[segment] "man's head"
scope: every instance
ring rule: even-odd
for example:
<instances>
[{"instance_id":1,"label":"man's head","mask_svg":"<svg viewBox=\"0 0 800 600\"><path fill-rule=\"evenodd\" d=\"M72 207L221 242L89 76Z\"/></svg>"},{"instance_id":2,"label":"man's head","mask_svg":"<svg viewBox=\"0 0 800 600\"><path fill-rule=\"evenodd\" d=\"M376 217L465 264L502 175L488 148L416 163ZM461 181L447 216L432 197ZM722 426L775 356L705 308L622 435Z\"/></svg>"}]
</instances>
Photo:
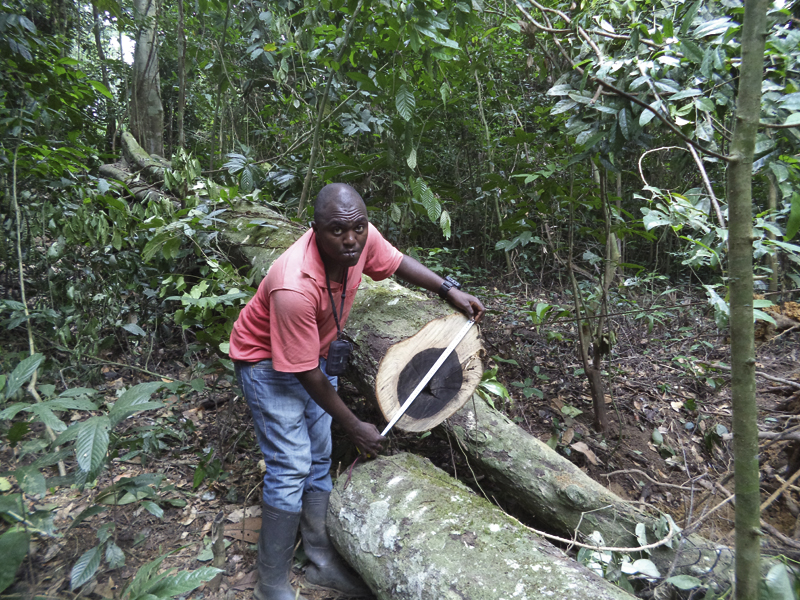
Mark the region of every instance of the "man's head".
<instances>
[{"instance_id":1,"label":"man's head","mask_svg":"<svg viewBox=\"0 0 800 600\"><path fill-rule=\"evenodd\" d=\"M328 268L332 267L338 272L339 267L347 268L356 265L367 242L368 226L367 209L362 199L355 189L346 184L335 183L324 186L317 196L314 207L314 219L312 227L316 235L317 245L323 261Z\"/></svg>"}]
</instances>

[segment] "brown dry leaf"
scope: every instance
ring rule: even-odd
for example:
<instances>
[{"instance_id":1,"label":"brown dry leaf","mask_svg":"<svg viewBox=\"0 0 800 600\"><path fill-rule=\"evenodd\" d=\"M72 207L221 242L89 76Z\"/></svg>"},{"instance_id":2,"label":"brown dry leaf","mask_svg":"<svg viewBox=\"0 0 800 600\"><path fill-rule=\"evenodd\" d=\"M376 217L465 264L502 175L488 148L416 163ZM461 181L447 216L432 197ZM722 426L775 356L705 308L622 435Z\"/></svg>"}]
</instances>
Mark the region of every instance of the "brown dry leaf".
<instances>
[{"instance_id":1,"label":"brown dry leaf","mask_svg":"<svg viewBox=\"0 0 800 600\"><path fill-rule=\"evenodd\" d=\"M569 427L562 435L561 443L565 445L569 445L573 438L575 433L573 428Z\"/></svg>"},{"instance_id":2,"label":"brown dry leaf","mask_svg":"<svg viewBox=\"0 0 800 600\"><path fill-rule=\"evenodd\" d=\"M670 405L675 412L680 412L680 410L683 406L683 402L679 401L673 401L669 403L671 404Z\"/></svg>"},{"instance_id":3,"label":"brown dry leaf","mask_svg":"<svg viewBox=\"0 0 800 600\"><path fill-rule=\"evenodd\" d=\"M634 406L637 410L641 410L642 408L642 403L638 401L634 400L633 405L634 403Z\"/></svg>"},{"instance_id":4,"label":"brown dry leaf","mask_svg":"<svg viewBox=\"0 0 800 600\"><path fill-rule=\"evenodd\" d=\"M261 506L256 505L245 508L247 509L237 509L227 514L227 520L233 523L239 523L242 519L252 517L259 517L261 514Z\"/></svg>"},{"instance_id":5,"label":"brown dry leaf","mask_svg":"<svg viewBox=\"0 0 800 600\"><path fill-rule=\"evenodd\" d=\"M243 575L232 582L231 588L236 590L240 590L253 589L257 581L257 571L253 570Z\"/></svg>"},{"instance_id":6,"label":"brown dry leaf","mask_svg":"<svg viewBox=\"0 0 800 600\"><path fill-rule=\"evenodd\" d=\"M612 402L612 398L610 395L606 394L605 396L604 394L604 400L605 404L611 404Z\"/></svg>"},{"instance_id":7,"label":"brown dry leaf","mask_svg":"<svg viewBox=\"0 0 800 600\"><path fill-rule=\"evenodd\" d=\"M201 422L203 414L202 409L198 408L194 408L182 412L183 417L191 421L195 426L199 426Z\"/></svg>"},{"instance_id":8,"label":"brown dry leaf","mask_svg":"<svg viewBox=\"0 0 800 600\"><path fill-rule=\"evenodd\" d=\"M253 544L257 543L261 526L261 518L255 517L253 518L245 518L242 522L229 524L225 526L225 536L244 541Z\"/></svg>"},{"instance_id":9,"label":"brown dry leaf","mask_svg":"<svg viewBox=\"0 0 800 600\"><path fill-rule=\"evenodd\" d=\"M582 442L576 442L569 447L574 450L581 453L595 466L599 465L599 461L593 451L588 447L586 443Z\"/></svg>"},{"instance_id":10,"label":"brown dry leaf","mask_svg":"<svg viewBox=\"0 0 800 600\"><path fill-rule=\"evenodd\" d=\"M551 398L551 405L558 411L560 411L562 407L563 409L564 403L560 397L556 398Z\"/></svg>"}]
</instances>

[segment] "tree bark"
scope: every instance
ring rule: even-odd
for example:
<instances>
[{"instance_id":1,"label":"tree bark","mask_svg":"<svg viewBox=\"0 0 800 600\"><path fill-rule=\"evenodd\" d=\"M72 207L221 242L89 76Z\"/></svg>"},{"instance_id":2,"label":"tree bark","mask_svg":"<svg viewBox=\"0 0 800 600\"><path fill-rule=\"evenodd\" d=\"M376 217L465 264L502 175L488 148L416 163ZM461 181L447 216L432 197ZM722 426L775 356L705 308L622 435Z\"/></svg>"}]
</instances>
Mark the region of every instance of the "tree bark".
<instances>
[{"instance_id":1,"label":"tree bark","mask_svg":"<svg viewBox=\"0 0 800 600\"><path fill-rule=\"evenodd\" d=\"M102 81L107 90L111 91L106 62L106 56L101 37L102 25L102 20L95 1L92 1L92 10L94 23L93 28L97 54L100 64ZM105 98L106 112L106 137L109 150L112 148L114 134L116 130L116 120L113 100L109 98Z\"/></svg>"},{"instance_id":2,"label":"tree bark","mask_svg":"<svg viewBox=\"0 0 800 600\"><path fill-rule=\"evenodd\" d=\"M496 600L500 598L557 598L561 600L582 600L588 597L597 600L631 600L632 596L587 569L449 476L432 465L428 460L409 454L400 454L356 466L348 483L346 475L339 477L331 497L327 522L329 532L340 553L361 575L380 600L440 600L446 598L469 598L473 600Z\"/></svg>"},{"instance_id":3,"label":"tree bark","mask_svg":"<svg viewBox=\"0 0 800 600\"><path fill-rule=\"evenodd\" d=\"M163 181L163 170L170 165L160 158L162 157L154 158L138 144L134 136L128 132L124 132L121 137L123 156L128 163L136 170L142 172L143 177L149 181L159 183Z\"/></svg>"},{"instance_id":4,"label":"tree bark","mask_svg":"<svg viewBox=\"0 0 800 600\"><path fill-rule=\"evenodd\" d=\"M131 128L133 135L147 153L163 156L164 150L163 146L164 112L161 100L156 20L157 14L157 0L134 0L134 16L138 26L132 71Z\"/></svg>"},{"instance_id":5,"label":"tree bark","mask_svg":"<svg viewBox=\"0 0 800 600\"><path fill-rule=\"evenodd\" d=\"M648 543L654 543L665 537L666 529L660 519L638 509L592 479L571 462L534 437L528 434L476 395L462 409L443 423L444 430L456 439L457 444L465 453L473 470L484 475L518 503L521 508L551 533L572 539L579 532L579 541L584 540L594 531L600 532L606 545L612 547L635 548L641 546L635 533L637 524L644 524ZM730 587L734 559L732 549L714 543L697 535L685 536L679 545L679 535L670 544L654 549L648 557L656 564L663 575L668 572L677 555L675 573L686 573L711 582L721 591Z\"/></svg>"},{"instance_id":6,"label":"tree bark","mask_svg":"<svg viewBox=\"0 0 800 600\"><path fill-rule=\"evenodd\" d=\"M185 133L184 126L186 75L185 61L186 51L185 23L184 10L184 0L177 0L179 17L178 24L178 66L179 88L177 115L178 137L178 145L181 149L185 149Z\"/></svg>"},{"instance_id":7,"label":"tree bark","mask_svg":"<svg viewBox=\"0 0 800 600\"><path fill-rule=\"evenodd\" d=\"M736 600L757 598L760 578L760 504L757 419L753 314L752 166L761 105L761 90L768 0L746 0L742 36L742 55L735 121L731 142L730 159L727 170L727 186L730 215L730 310L735 489Z\"/></svg>"}]
</instances>

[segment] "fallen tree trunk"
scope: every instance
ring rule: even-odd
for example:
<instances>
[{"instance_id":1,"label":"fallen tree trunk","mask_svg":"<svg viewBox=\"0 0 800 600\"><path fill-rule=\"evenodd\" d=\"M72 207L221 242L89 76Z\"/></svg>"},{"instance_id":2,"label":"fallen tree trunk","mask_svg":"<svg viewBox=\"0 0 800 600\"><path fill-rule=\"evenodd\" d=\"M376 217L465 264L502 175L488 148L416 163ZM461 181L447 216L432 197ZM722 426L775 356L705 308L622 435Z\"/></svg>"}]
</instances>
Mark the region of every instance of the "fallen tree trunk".
<instances>
[{"instance_id":1,"label":"fallen tree trunk","mask_svg":"<svg viewBox=\"0 0 800 600\"><path fill-rule=\"evenodd\" d=\"M555 598L559 600L633 600L632 596L566 556L563 552L530 531L423 458L409 454L397 454L356 467L349 482L345 484L346 477L340 477L332 494L327 522L330 535L341 554L361 575L380 600L434 600L465 598L480 600Z\"/></svg>"},{"instance_id":2,"label":"fallen tree trunk","mask_svg":"<svg viewBox=\"0 0 800 600\"><path fill-rule=\"evenodd\" d=\"M139 179L133 174L120 167L110 164L99 166L99 174L105 178L116 180L126 185L135 198L141 202L146 202L150 200L156 200L165 196L159 189L148 183Z\"/></svg>"},{"instance_id":3,"label":"fallen tree trunk","mask_svg":"<svg viewBox=\"0 0 800 600\"><path fill-rule=\"evenodd\" d=\"M550 531L573 538L577 533L584 541L595 531L601 532L605 546L635 548L644 545L637 535L637 526L644 525L648 545L665 538L668 528L664 520L641 511L586 475L578 467L526 432L476 395L461 410L443 423L443 427L454 437L468 456L472 468L484 474L519 503L520 507ZM652 550L649 557L664 575L668 572L675 561L674 572L693 575L721 590L729 588L732 581L734 554L730 548L716 544L698 535L688 535Z\"/></svg>"}]
</instances>

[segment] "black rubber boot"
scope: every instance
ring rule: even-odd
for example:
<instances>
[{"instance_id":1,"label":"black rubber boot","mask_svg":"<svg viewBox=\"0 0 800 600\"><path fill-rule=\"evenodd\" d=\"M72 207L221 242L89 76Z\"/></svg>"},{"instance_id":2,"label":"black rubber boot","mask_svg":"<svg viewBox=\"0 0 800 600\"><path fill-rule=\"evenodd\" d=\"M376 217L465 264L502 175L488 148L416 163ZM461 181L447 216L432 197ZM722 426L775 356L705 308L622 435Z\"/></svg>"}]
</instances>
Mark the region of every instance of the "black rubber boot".
<instances>
[{"instance_id":1,"label":"black rubber boot","mask_svg":"<svg viewBox=\"0 0 800 600\"><path fill-rule=\"evenodd\" d=\"M289 512L274 508L262 502L262 525L259 537L258 548L258 582L254 590L254 600L305 600L304 596L297 596L289 581L289 575L292 565L300 514Z\"/></svg>"},{"instance_id":2,"label":"black rubber boot","mask_svg":"<svg viewBox=\"0 0 800 600\"><path fill-rule=\"evenodd\" d=\"M304 550L311 564L306 569L306 581L313 586L334 590L344 595L354 597L370 596L371 592L358 576L351 572L332 544L328 536L326 526L326 518L330 492L316 492L304 494L300 525Z\"/></svg>"}]
</instances>

